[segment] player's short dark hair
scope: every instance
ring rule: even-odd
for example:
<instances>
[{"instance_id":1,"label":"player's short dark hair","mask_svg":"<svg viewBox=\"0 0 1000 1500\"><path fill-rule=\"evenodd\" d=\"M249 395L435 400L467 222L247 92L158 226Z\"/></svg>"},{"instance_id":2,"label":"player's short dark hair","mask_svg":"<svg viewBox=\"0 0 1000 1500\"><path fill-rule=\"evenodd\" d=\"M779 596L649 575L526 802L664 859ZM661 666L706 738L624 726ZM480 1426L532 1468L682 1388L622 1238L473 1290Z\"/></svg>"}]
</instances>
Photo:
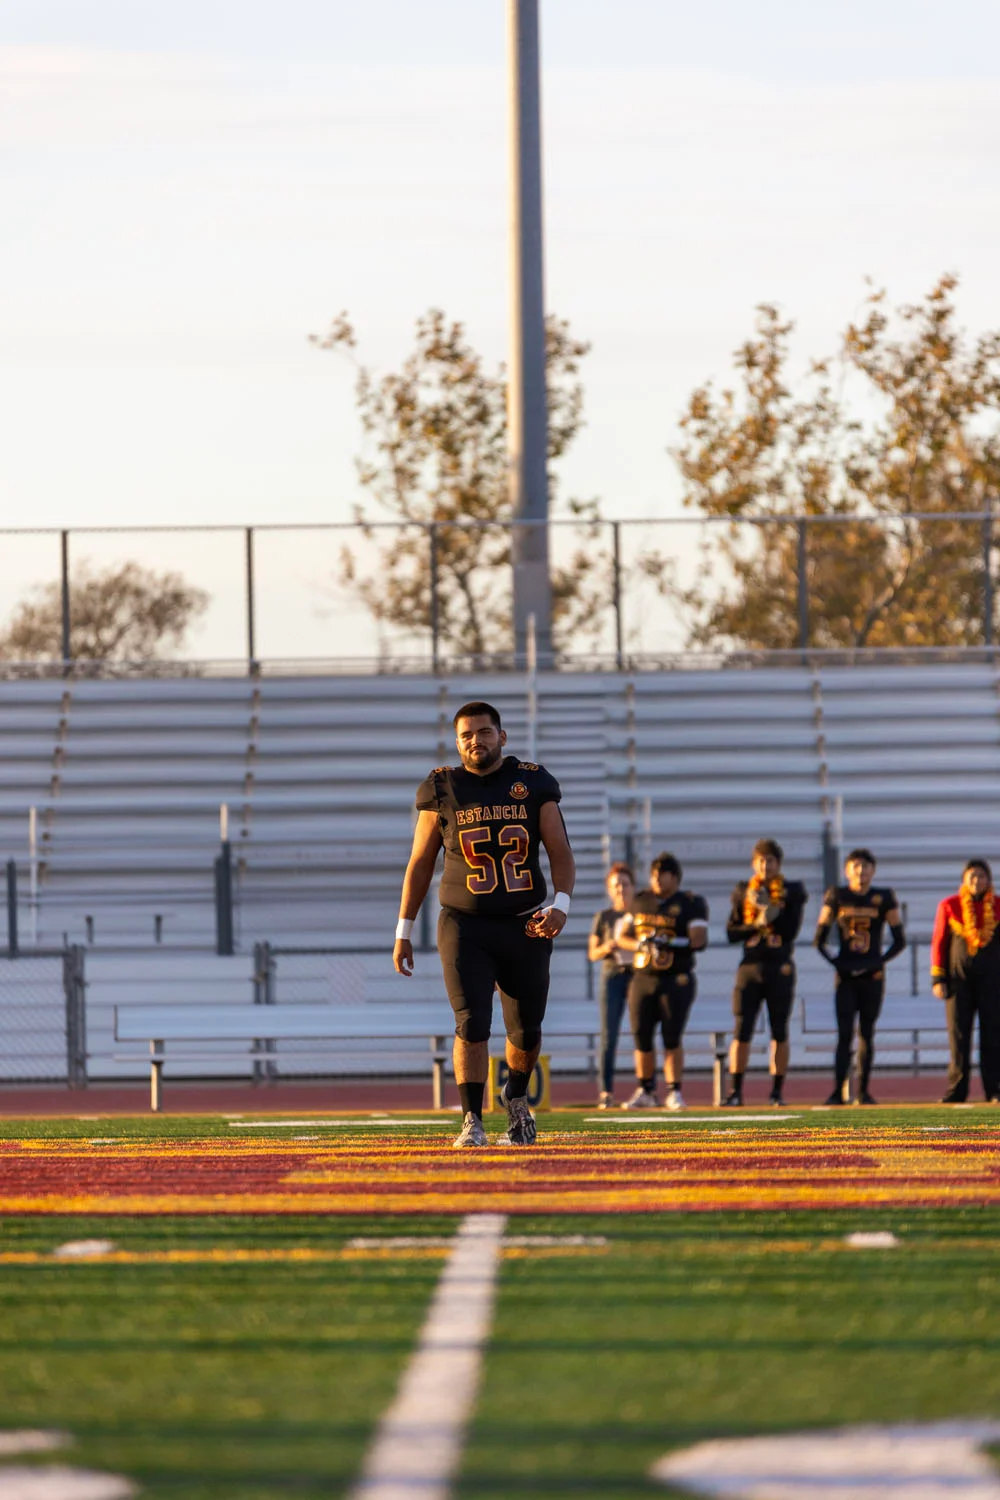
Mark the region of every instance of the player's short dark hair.
<instances>
[{"instance_id":1,"label":"player's short dark hair","mask_svg":"<svg viewBox=\"0 0 1000 1500\"><path fill-rule=\"evenodd\" d=\"M845 858L845 864L855 861L863 861L869 863L875 868L877 865L877 860L871 850L865 847L860 847L850 851Z\"/></svg>"},{"instance_id":2,"label":"player's short dark hair","mask_svg":"<svg viewBox=\"0 0 1000 1500\"><path fill-rule=\"evenodd\" d=\"M757 840L752 849L752 855L772 856L780 865L783 860L783 849L774 839L762 838Z\"/></svg>"},{"instance_id":3,"label":"player's short dark hair","mask_svg":"<svg viewBox=\"0 0 1000 1500\"><path fill-rule=\"evenodd\" d=\"M626 861L616 861L609 866L605 878L605 884L614 875L626 876L635 886L635 877L631 867Z\"/></svg>"},{"instance_id":4,"label":"player's short dark hair","mask_svg":"<svg viewBox=\"0 0 1000 1500\"><path fill-rule=\"evenodd\" d=\"M457 730L458 722L463 718L488 716L498 731L502 729L501 717L499 711L491 704L481 701L472 701L459 708L453 717L453 727Z\"/></svg>"},{"instance_id":5,"label":"player's short dark hair","mask_svg":"<svg viewBox=\"0 0 1000 1500\"><path fill-rule=\"evenodd\" d=\"M992 885L992 873L991 868L987 860L983 858L975 857L967 860L963 870L963 875L972 869L978 868L986 874L988 880Z\"/></svg>"},{"instance_id":6,"label":"player's short dark hair","mask_svg":"<svg viewBox=\"0 0 1000 1500\"><path fill-rule=\"evenodd\" d=\"M682 866L675 856L667 852L661 852L651 861L650 873L656 872L661 873L672 873L680 880L683 874Z\"/></svg>"}]
</instances>

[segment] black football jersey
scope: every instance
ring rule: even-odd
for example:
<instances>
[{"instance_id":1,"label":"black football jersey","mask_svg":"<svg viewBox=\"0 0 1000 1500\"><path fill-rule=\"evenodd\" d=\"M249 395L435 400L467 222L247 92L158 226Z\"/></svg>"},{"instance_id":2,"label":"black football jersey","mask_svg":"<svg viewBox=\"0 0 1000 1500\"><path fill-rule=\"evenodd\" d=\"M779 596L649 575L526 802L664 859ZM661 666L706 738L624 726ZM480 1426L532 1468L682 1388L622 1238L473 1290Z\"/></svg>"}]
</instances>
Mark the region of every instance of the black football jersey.
<instances>
[{"instance_id":1,"label":"black football jersey","mask_svg":"<svg viewBox=\"0 0 1000 1500\"><path fill-rule=\"evenodd\" d=\"M796 881L784 882L778 903L779 911L773 922L764 927L746 921L746 906L749 881L738 884L733 893L730 915L727 924L727 936L730 943L743 942L743 961L750 963L786 963L790 961L794 950L794 943L799 933L808 896L803 883Z\"/></svg>"},{"instance_id":2,"label":"black football jersey","mask_svg":"<svg viewBox=\"0 0 1000 1500\"><path fill-rule=\"evenodd\" d=\"M704 898L687 891L678 891L668 898L647 890L638 893L630 905L634 935L641 945L635 952L634 967L636 971L651 974L671 972L688 973L694 968L695 955L690 947L672 948L668 945L670 938L689 938L689 927L692 922L708 923L708 907Z\"/></svg>"},{"instance_id":3,"label":"black football jersey","mask_svg":"<svg viewBox=\"0 0 1000 1500\"><path fill-rule=\"evenodd\" d=\"M542 767L507 755L495 771L480 776L460 766L436 769L419 785L416 800L417 810L437 813L444 849L444 870L439 892L442 906L487 916L509 916L532 912L546 899L547 889L540 865L540 812L546 802L562 800L558 782Z\"/></svg>"},{"instance_id":4,"label":"black football jersey","mask_svg":"<svg viewBox=\"0 0 1000 1500\"><path fill-rule=\"evenodd\" d=\"M860 968L867 967L869 963L878 968L883 949L883 936L887 915L897 908L897 899L892 889L872 886L866 893L854 892L847 886L830 887L824 897L824 905L831 913L831 925L838 930L840 939L839 958L844 959L858 957Z\"/></svg>"}]
</instances>

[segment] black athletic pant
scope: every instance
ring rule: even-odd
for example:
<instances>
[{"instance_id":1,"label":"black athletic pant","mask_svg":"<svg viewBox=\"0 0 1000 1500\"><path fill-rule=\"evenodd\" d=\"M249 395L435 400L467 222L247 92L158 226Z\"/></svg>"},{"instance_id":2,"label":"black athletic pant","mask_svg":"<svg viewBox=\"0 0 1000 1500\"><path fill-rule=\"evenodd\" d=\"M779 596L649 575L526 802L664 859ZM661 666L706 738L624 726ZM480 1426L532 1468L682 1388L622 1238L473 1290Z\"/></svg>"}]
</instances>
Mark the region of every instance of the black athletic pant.
<instances>
[{"instance_id":1,"label":"black athletic pant","mask_svg":"<svg viewBox=\"0 0 1000 1500\"><path fill-rule=\"evenodd\" d=\"M858 1037L859 1090L867 1093L874 1057L874 1030L884 999L884 976L877 979L870 975L855 977L839 975L835 992L835 1004L838 1034L835 1062L836 1086L841 1089L847 1080L850 1064L855 1022L857 1017Z\"/></svg>"},{"instance_id":2,"label":"black athletic pant","mask_svg":"<svg viewBox=\"0 0 1000 1500\"><path fill-rule=\"evenodd\" d=\"M956 1102L966 1101L969 1089L971 1048L974 1022L978 1012L980 1032L980 1068L984 1091L988 1099L1000 1095L1000 976L987 973L983 975L970 975L954 981L954 989L946 1004L951 1060L948 1078L948 1098Z\"/></svg>"},{"instance_id":3,"label":"black athletic pant","mask_svg":"<svg viewBox=\"0 0 1000 1500\"><path fill-rule=\"evenodd\" d=\"M663 973L654 975L648 971L633 973L629 987L628 1000L635 1049L646 1054L653 1051L655 1030L660 1027L665 1049L671 1051L680 1047L689 1011L695 997L695 977L693 973L683 974Z\"/></svg>"},{"instance_id":4,"label":"black athletic pant","mask_svg":"<svg viewBox=\"0 0 1000 1500\"><path fill-rule=\"evenodd\" d=\"M742 963L737 971L733 997L733 1012L735 1019L735 1039L744 1044L752 1041L756 1021L762 1005L766 1004L771 1036L777 1044L788 1040L788 1025L794 1000L795 968L792 963Z\"/></svg>"},{"instance_id":5,"label":"black athletic pant","mask_svg":"<svg viewBox=\"0 0 1000 1500\"><path fill-rule=\"evenodd\" d=\"M442 907L438 925L438 945L448 997L456 1017L456 1036L471 1043L490 1039L494 990L499 987L507 1037L515 1048L529 1052L539 1045L548 992L552 939L529 937L525 931L526 916L489 918Z\"/></svg>"}]
</instances>

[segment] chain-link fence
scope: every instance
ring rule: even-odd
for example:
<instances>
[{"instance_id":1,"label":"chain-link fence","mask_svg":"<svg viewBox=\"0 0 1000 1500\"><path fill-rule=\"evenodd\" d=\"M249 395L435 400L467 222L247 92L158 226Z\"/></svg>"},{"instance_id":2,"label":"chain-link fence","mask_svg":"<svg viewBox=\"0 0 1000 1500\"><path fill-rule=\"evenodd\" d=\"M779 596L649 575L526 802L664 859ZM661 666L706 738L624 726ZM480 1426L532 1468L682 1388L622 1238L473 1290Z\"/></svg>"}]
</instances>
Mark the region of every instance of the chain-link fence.
<instances>
[{"instance_id":1,"label":"chain-link fence","mask_svg":"<svg viewBox=\"0 0 1000 1500\"><path fill-rule=\"evenodd\" d=\"M87 1054L84 956L82 948L72 947L62 950L37 951L12 958L0 956L0 1079L4 1082L66 1082L72 1087L85 1087L87 1080Z\"/></svg>"},{"instance_id":2,"label":"chain-link fence","mask_svg":"<svg viewBox=\"0 0 1000 1500\"><path fill-rule=\"evenodd\" d=\"M754 653L861 653L873 650L973 652L994 647L997 562L992 511L883 516L557 520L547 526L559 664L623 669L698 656L753 657ZM73 592L84 572L92 578L130 561L156 573L173 572L203 595L204 607L172 652L191 671L330 663L389 671L506 668L513 664L511 526L492 523L388 524L6 531L0 555L0 650L4 631L26 598L43 599L56 616L49 649L37 651L58 671L102 671L86 619L74 619Z\"/></svg>"}]
</instances>

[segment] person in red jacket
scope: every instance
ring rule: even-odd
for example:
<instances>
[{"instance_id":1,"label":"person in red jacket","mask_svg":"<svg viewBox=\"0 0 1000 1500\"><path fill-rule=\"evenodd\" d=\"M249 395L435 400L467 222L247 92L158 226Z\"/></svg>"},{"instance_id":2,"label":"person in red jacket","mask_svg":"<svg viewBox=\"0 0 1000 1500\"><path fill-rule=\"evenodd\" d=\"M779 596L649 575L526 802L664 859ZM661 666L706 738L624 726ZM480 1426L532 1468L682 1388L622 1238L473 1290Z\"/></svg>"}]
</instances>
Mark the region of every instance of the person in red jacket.
<instances>
[{"instance_id":1,"label":"person in red jacket","mask_svg":"<svg viewBox=\"0 0 1000 1500\"><path fill-rule=\"evenodd\" d=\"M1000 904L993 887L991 869L986 859L969 859L963 872L961 890L939 903L931 945L931 977L934 996L946 1002L951 1061L944 1103L965 1103L969 1088L972 1029L978 1011L980 1031L980 1068L986 1101L1000 1104Z\"/></svg>"}]
</instances>

